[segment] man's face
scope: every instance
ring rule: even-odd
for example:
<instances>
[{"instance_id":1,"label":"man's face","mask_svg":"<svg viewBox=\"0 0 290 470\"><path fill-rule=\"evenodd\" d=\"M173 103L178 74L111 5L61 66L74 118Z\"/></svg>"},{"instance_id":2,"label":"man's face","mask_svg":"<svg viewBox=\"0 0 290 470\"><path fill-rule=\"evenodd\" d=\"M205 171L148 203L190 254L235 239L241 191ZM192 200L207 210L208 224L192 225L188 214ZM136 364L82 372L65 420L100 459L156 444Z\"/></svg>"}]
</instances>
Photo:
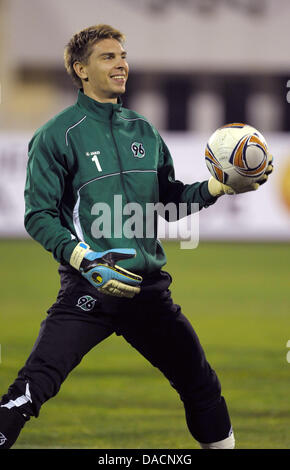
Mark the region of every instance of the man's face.
<instances>
[{"instance_id":1,"label":"man's face","mask_svg":"<svg viewBox=\"0 0 290 470\"><path fill-rule=\"evenodd\" d=\"M128 76L129 68L126 58L126 52L118 41L114 39L104 39L94 45L87 65L83 66L88 79L89 80L84 82L84 92L101 102L112 101L116 101L117 96L125 93L126 84Z\"/></svg>"}]
</instances>

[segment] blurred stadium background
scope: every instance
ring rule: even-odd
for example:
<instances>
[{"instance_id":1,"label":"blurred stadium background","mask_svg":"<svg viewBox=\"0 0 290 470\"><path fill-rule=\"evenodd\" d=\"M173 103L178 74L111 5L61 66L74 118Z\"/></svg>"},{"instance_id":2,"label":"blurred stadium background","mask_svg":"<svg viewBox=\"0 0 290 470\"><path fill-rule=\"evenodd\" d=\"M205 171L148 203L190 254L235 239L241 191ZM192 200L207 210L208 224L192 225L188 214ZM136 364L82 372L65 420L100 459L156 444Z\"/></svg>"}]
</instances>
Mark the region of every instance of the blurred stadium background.
<instances>
[{"instance_id":1,"label":"blurred stadium background","mask_svg":"<svg viewBox=\"0 0 290 470\"><path fill-rule=\"evenodd\" d=\"M35 130L55 114L76 100L76 91L65 72L62 59L64 46L75 32L92 24L109 23L126 33L128 58L131 69L124 105L144 114L160 131L173 154L177 178L186 182L207 179L209 175L203 157L205 144L210 134L219 126L229 122L246 122L258 128L264 135L274 156L275 171L269 182L256 193L223 198L214 206L200 213L199 232L200 242L196 250L181 250L178 241L165 241L168 258L167 268L173 275L172 293L197 330L212 365L219 374L230 409L237 439L237 448L290 448L289 427L289 384L290 364L287 360L287 343L290 338L290 250L290 92L289 29L290 5L288 0L85 0L75 0L0 0L0 187L1 335L0 393L4 393L29 353L46 310L54 300L58 287L57 266L51 256L27 237L23 225L23 194L28 142ZM16 445L20 448L197 448L186 428L181 404L164 379L123 341L115 335L90 353L64 384L59 396L45 405L38 420L29 424Z\"/></svg>"}]
</instances>

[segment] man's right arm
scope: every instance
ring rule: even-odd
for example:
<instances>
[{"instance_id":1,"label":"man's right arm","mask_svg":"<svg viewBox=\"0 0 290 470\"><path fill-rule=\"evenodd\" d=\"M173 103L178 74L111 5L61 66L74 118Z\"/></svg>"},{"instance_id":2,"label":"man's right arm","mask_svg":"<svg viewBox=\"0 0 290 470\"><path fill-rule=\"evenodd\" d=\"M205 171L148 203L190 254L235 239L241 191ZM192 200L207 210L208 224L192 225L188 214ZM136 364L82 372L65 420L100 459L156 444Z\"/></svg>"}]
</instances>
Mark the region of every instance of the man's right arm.
<instances>
[{"instance_id":1,"label":"man's right arm","mask_svg":"<svg viewBox=\"0 0 290 470\"><path fill-rule=\"evenodd\" d=\"M51 252L57 261L68 263L72 252L78 243L74 238L69 229L65 228L61 223L59 210L63 195L65 186L65 180L68 175L68 169L65 160L58 150L56 144L46 131L42 130L35 134L29 145L29 156L25 188L25 211L24 224L26 229L30 236L42 245L47 250Z\"/></svg>"},{"instance_id":2,"label":"man's right arm","mask_svg":"<svg viewBox=\"0 0 290 470\"><path fill-rule=\"evenodd\" d=\"M62 225L60 215L60 208L65 189L65 182L69 175L65 157L58 150L57 144L43 132L39 132L31 141L29 147L29 159L27 167L27 175L25 189L25 225L27 232L47 250L53 253L54 258L59 262L69 264L77 270L95 287L103 293L114 296L131 298L140 292L141 277L118 266L115 262L136 256L135 250L125 249L114 249L103 252L92 251L86 243L78 241L68 228Z\"/></svg>"}]
</instances>

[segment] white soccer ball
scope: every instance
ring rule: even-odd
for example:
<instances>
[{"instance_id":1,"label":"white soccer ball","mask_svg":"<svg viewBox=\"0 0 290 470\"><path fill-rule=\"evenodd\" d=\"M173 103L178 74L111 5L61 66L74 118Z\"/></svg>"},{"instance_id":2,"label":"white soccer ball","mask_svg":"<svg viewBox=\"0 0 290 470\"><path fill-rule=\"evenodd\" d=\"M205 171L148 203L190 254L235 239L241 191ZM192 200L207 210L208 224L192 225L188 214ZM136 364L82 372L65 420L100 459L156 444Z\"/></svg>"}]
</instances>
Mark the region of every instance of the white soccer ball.
<instances>
[{"instance_id":1,"label":"white soccer ball","mask_svg":"<svg viewBox=\"0 0 290 470\"><path fill-rule=\"evenodd\" d=\"M259 180L264 173L268 165L269 157L268 146L264 137L258 130L248 124L238 123L230 123L216 130L209 138L205 151L205 158L207 167L212 175L222 183L230 186L235 190L240 190Z\"/></svg>"}]
</instances>

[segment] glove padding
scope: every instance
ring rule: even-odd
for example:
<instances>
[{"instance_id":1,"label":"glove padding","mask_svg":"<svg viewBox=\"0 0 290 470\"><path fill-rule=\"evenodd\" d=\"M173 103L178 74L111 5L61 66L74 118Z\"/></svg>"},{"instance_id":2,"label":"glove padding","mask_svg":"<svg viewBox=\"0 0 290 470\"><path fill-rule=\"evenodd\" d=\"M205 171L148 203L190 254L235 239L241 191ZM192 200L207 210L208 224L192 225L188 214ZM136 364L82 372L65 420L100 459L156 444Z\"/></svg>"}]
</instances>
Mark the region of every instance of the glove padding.
<instances>
[{"instance_id":1,"label":"glove padding","mask_svg":"<svg viewBox=\"0 0 290 470\"><path fill-rule=\"evenodd\" d=\"M114 249L101 252L95 252L89 249L89 246L82 242L77 245L72 255L70 261L71 265L80 271L83 276L95 287L104 294L120 297L126 297L131 298L140 292L140 285L142 281L142 277L124 269L114 263L136 256L136 251L133 249Z\"/></svg>"},{"instance_id":2,"label":"glove padding","mask_svg":"<svg viewBox=\"0 0 290 470\"><path fill-rule=\"evenodd\" d=\"M249 184L248 186L238 190L236 190L231 187L220 182L215 178L211 177L208 182L208 189L210 193L213 197L218 197L225 194L232 195L256 190L263 184L268 180L268 175L273 172L273 157L272 154L269 158L268 165L265 172L261 178L257 182Z\"/></svg>"}]
</instances>

